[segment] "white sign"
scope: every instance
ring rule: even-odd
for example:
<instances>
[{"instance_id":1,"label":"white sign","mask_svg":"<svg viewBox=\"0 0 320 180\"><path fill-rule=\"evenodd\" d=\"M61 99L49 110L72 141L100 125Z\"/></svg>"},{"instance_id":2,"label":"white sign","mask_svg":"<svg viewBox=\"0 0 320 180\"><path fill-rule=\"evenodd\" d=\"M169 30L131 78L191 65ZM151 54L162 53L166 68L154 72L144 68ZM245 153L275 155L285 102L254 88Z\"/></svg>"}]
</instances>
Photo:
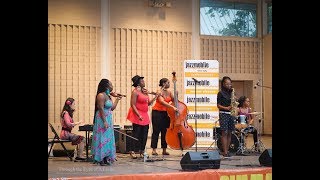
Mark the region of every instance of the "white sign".
<instances>
[{"instance_id":1,"label":"white sign","mask_svg":"<svg viewBox=\"0 0 320 180\"><path fill-rule=\"evenodd\" d=\"M197 147L209 147L213 143L214 139L213 133L213 129L219 117L219 112L217 106L217 96L219 89L219 62L216 60L184 60L184 87L185 91L184 102L187 106L189 111L188 116L188 124L191 125L197 134Z\"/></svg>"}]
</instances>

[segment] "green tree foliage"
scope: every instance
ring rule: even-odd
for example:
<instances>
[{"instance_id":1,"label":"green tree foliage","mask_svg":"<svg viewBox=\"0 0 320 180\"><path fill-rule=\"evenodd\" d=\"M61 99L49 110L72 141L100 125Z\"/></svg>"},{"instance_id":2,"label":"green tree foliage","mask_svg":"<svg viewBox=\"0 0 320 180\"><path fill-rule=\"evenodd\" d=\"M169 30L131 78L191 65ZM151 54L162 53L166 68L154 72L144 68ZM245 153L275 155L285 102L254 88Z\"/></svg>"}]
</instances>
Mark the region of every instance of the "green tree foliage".
<instances>
[{"instance_id":1,"label":"green tree foliage","mask_svg":"<svg viewBox=\"0 0 320 180\"><path fill-rule=\"evenodd\" d=\"M256 37L256 12L253 10L245 10L235 9L225 8L215 7L211 7L207 13L208 14L210 14L210 17L215 17L215 14L219 14L219 18L228 18L233 17L233 21L230 23L226 23L226 27L222 29L219 30L219 33L224 36L230 36L251 37Z\"/></svg>"}]
</instances>

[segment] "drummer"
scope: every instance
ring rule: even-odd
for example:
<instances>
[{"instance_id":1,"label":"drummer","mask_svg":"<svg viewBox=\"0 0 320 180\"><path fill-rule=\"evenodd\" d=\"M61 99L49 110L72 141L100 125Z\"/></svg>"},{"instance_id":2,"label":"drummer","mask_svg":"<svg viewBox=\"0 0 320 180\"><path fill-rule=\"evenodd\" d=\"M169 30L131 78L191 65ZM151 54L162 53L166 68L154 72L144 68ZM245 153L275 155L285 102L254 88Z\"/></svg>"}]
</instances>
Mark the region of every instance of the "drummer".
<instances>
[{"instance_id":1,"label":"drummer","mask_svg":"<svg viewBox=\"0 0 320 180\"><path fill-rule=\"evenodd\" d=\"M258 149L257 144L258 146L258 134L256 128L255 129L252 125L254 120L254 117L252 113L252 109L250 107L250 102L249 98L245 96L241 96L238 100L239 103L238 108L238 113L240 121L241 122L236 125L237 128L244 128L243 131L244 132L253 134L253 138L256 151ZM246 116L245 117L245 126L241 120L243 116L242 115Z\"/></svg>"}]
</instances>

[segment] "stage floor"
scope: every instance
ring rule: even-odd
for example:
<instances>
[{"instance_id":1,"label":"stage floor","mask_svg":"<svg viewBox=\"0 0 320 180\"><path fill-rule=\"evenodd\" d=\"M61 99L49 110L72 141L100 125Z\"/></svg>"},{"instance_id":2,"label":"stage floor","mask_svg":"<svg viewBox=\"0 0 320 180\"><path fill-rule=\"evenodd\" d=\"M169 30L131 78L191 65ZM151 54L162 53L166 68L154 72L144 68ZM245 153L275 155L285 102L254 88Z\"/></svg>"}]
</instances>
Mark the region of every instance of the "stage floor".
<instances>
[{"instance_id":1,"label":"stage floor","mask_svg":"<svg viewBox=\"0 0 320 180\"><path fill-rule=\"evenodd\" d=\"M172 150L168 148L170 155L162 157L162 155L156 156L151 156L152 149L148 147L147 151L150 156L149 160L150 159L155 160L152 162L143 162L143 158L133 159L130 158L129 154L125 154L117 153L117 161L113 165L109 166L102 166L95 164L91 162L75 162L71 161L66 157L50 157L48 160L48 178L80 177L85 177L90 176L93 178L97 176L119 175L130 174L147 174L160 173L183 172L181 168L180 161L182 157L181 155L181 151L177 150ZM258 168L262 167L259 162L258 159L261 153L258 153L250 151L252 144L252 135L249 135L246 140L248 152L245 152L245 155L238 155L234 154L231 158L225 159L221 159L220 165L220 169L237 169L254 168ZM262 136L261 140L265 148L272 148L272 136ZM206 151L208 149L208 151L215 149L214 145L211 149L205 148L197 148L198 152ZM184 151L184 154L190 151L195 151L195 149L189 149ZM147 147L151 146L150 145L150 138L147 142ZM158 149L158 153L161 154L162 149Z\"/></svg>"}]
</instances>

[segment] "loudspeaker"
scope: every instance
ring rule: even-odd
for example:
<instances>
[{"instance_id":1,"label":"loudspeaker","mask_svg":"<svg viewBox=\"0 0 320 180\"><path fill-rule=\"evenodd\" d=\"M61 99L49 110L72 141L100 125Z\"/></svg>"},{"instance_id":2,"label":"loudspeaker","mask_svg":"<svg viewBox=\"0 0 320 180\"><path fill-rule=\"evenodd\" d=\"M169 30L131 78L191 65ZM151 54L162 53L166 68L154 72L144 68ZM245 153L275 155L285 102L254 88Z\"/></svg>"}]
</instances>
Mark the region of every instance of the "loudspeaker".
<instances>
[{"instance_id":1,"label":"loudspeaker","mask_svg":"<svg viewBox=\"0 0 320 180\"><path fill-rule=\"evenodd\" d=\"M212 151L196 152L187 152L182 158L180 162L181 168L184 170L193 170L212 169L219 169L220 167L220 163L221 159L218 151L216 150Z\"/></svg>"},{"instance_id":2,"label":"loudspeaker","mask_svg":"<svg viewBox=\"0 0 320 180\"><path fill-rule=\"evenodd\" d=\"M133 145L133 149L135 152L139 152L138 144L140 144L135 140L131 138L126 136L127 135L121 134L119 132L119 142L118 140L119 145L119 149L120 153L130 153L128 152L132 150L131 146L132 147ZM126 130L121 129L123 130L119 130L122 132L128 135L133 136L132 130L128 129Z\"/></svg>"},{"instance_id":3,"label":"loudspeaker","mask_svg":"<svg viewBox=\"0 0 320 180\"><path fill-rule=\"evenodd\" d=\"M261 166L266 166L271 167L272 165L272 149L267 149L260 155L259 160Z\"/></svg>"}]
</instances>

